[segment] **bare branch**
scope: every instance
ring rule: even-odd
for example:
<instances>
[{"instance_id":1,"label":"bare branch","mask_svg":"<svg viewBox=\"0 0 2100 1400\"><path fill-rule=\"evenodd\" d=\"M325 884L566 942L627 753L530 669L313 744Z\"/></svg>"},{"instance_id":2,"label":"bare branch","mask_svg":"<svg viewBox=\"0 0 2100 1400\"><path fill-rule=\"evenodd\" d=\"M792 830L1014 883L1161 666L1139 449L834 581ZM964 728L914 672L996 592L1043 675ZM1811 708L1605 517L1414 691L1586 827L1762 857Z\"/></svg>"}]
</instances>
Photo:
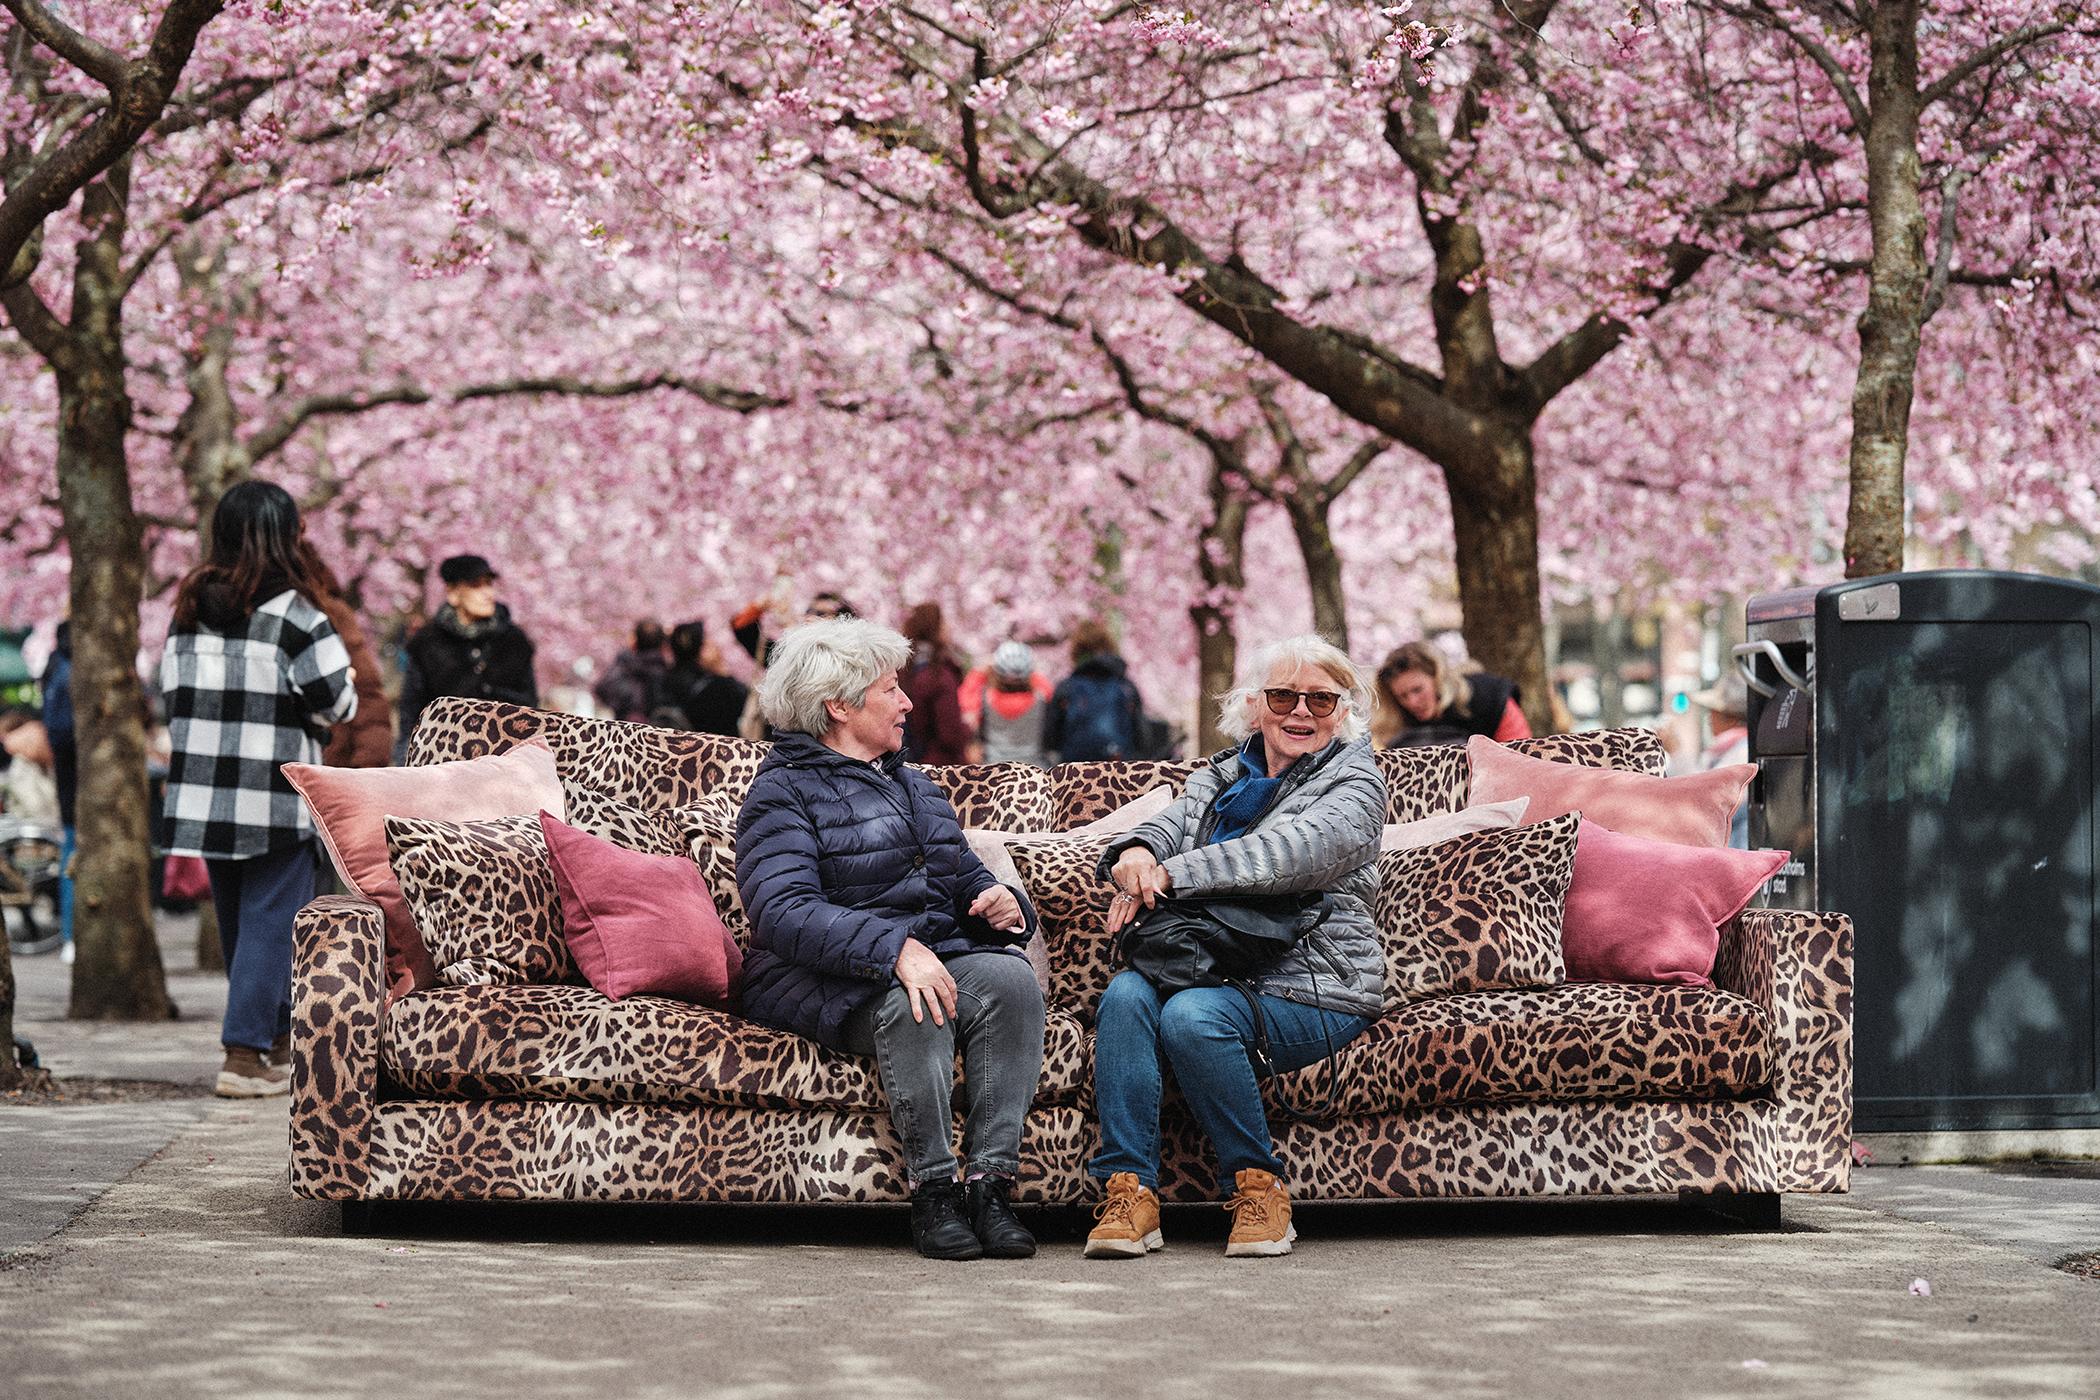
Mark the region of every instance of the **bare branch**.
<instances>
[{"instance_id":1,"label":"bare branch","mask_svg":"<svg viewBox=\"0 0 2100 1400\"><path fill-rule=\"evenodd\" d=\"M125 84L127 65L122 55L74 29L37 0L0 0L26 31L59 56L96 80L101 86L114 92Z\"/></svg>"},{"instance_id":2,"label":"bare branch","mask_svg":"<svg viewBox=\"0 0 2100 1400\"><path fill-rule=\"evenodd\" d=\"M65 207L80 190L122 158L159 119L203 27L220 13L224 0L169 0L143 58L123 63L119 80L109 86L113 105L33 167L0 203L0 268L13 269L17 254L47 217ZM10 12L32 32L36 32L29 15L33 0L3 0ZM88 54L97 68L108 68L100 54ZM33 9L50 19L40 5Z\"/></svg>"}]
</instances>

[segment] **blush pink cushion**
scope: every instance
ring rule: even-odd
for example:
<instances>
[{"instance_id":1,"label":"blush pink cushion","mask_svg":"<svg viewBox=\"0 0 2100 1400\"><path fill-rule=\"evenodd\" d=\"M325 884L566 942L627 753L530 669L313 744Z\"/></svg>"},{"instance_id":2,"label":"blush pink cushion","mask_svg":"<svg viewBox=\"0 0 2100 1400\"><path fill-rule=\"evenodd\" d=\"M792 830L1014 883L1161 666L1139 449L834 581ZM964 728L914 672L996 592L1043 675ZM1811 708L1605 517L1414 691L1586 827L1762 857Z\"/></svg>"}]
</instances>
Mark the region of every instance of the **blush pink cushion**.
<instances>
[{"instance_id":1,"label":"blush pink cushion","mask_svg":"<svg viewBox=\"0 0 2100 1400\"><path fill-rule=\"evenodd\" d=\"M1617 833L1692 846L1726 847L1732 816L1756 767L1741 763L1688 776L1669 778L1541 760L1516 753L1490 739L1474 735L1466 747L1471 766L1469 806L1499 802L1518 797L1531 798L1523 824L1536 824L1573 811Z\"/></svg>"},{"instance_id":2,"label":"blush pink cushion","mask_svg":"<svg viewBox=\"0 0 2100 1400\"><path fill-rule=\"evenodd\" d=\"M1784 852L1695 847L1625 835L1584 819L1579 828L1572 879L1566 896L1561 935L1567 980L1707 986L1717 956L1720 926L1733 919L1787 858Z\"/></svg>"},{"instance_id":3,"label":"blush pink cushion","mask_svg":"<svg viewBox=\"0 0 2100 1400\"><path fill-rule=\"evenodd\" d=\"M306 801L339 877L348 890L379 905L385 916L387 947L387 997L436 985L440 979L390 865L385 824L386 816L460 822L524 815L546 810L567 814L553 754L541 741L531 741L503 753L479 758L405 768L351 769L286 763L281 771Z\"/></svg>"},{"instance_id":4,"label":"blush pink cushion","mask_svg":"<svg viewBox=\"0 0 2100 1400\"><path fill-rule=\"evenodd\" d=\"M544 812L539 815L561 903L565 937L576 963L590 985L614 1001L637 995L660 996L727 1009L733 1004L741 984L742 954L718 915L699 867L690 857L637 852L575 828Z\"/></svg>"},{"instance_id":5,"label":"blush pink cushion","mask_svg":"<svg viewBox=\"0 0 2100 1400\"><path fill-rule=\"evenodd\" d=\"M1413 849L1430 846L1482 831L1505 829L1520 824L1528 805L1528 798L1516 799L1384 826L1379 849L1383 852Z\"/></svg>"}]
</instances>

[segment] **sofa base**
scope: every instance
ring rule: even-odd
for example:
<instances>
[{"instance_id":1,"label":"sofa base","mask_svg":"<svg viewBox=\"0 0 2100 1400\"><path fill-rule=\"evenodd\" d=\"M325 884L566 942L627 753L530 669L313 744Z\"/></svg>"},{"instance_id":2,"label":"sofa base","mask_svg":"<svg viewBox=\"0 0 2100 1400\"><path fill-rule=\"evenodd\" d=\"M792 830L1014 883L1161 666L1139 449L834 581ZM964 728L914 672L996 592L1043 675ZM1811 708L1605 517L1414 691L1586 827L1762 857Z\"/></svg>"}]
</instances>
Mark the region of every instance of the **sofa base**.
<instances>
[{"instance_id":1,"label":"sofa base","mask_svg":"<svg viewBox=\"0 0 2100 1400\"><path fill-rule=\"evenodd\" d=\"M1702 1191L1686 1189L1679 1192L1680 1203L1693 1209L1719 1217L1745 1230L1775 1232L1783 1228L1782 1196L1775 1192Z\"/></svg>"},{"instance_id":2,"label":"sofa base","mask_svg":"<svg viewBox=\"0 0 2100 1400\"><path fill-rule=\"evenodd\" d=\"M815 1204L900 1202L906 1199L902 1153L885 1113L862 1110L773 1111L590 1104L571 1101L387 1101L374 1105L360 1173L299 1161L302 1145L295 1131L293 1180L300 1193L340 1200L561 1201ZM1739 1207L1773 1228L1779 1193L1847 1190L1850 1161L1841 1151L1807 1152L1789 1144L1772 1100L1487 1104L1276 1127L1288 1188L1298 1200L1438 1199L1679 1194L1715 1210ZM1029 1115L1016 1201L1033 1205L1074 1204L1097 1194L1085 1168L1096 1147L1096 1126L1081 1108L1040 1106ZM1162 1196L1172 1202L1219 1200L1206 1144L1194 1125L1171 1108L1162 1129Z\"/></svg>"}]
</instances>

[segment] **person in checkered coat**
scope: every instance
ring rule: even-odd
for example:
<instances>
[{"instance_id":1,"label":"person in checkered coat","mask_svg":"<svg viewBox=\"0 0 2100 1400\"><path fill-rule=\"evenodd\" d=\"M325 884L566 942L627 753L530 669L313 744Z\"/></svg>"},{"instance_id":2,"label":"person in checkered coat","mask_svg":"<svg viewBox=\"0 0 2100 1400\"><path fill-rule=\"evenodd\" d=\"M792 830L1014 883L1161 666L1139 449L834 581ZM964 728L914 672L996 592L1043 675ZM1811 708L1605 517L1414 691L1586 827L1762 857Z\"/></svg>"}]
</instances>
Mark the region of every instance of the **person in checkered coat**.
<instances>
[{"instance_id":1,"label":"person in checkered coat","mask_svg":"<svg viewBox=\"0 0 2100 1400\"><path fill-rule=\"evenodd\" d=\"M201 856L206 862L230 983L221 1040L226 1056L215 1089L223 1097L254 1097L287 1092L293 916L313 896L317 866L312 819L280 769L287 763L317 763L331 728L356 714L355 673L343 642L315 601L321 590L302 554L299 512L289 493L270 483L248 480L224 494L213 517L211 557L182 580L159 676L173 748L162 815L161 842L166 853Z\"/></svg>"}]
</instances>

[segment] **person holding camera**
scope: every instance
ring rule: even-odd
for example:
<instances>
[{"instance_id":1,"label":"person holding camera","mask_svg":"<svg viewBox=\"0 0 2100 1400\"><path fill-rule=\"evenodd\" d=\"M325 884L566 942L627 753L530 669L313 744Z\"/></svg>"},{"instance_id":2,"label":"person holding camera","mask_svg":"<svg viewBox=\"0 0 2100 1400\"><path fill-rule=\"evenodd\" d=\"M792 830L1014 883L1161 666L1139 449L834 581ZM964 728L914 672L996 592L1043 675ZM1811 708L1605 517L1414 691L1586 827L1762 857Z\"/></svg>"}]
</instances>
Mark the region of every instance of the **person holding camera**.
<instances>
[{"instance_id":1,"label":"person holding camera","mask_svg":"<svg viewBox=\"0 0 2100 1400\"><path fill-rule=\"evenodd\" d=\"M1204 900L1232 902L1243 912L1286 903L1307 916L1285 926L1275 952L1225 985L1160 986L1143 958L1111 980L1097 1011L1094 1088L1102 1143L1088 1170L1106 1189L1084 1252L1089 1257L1139 1257L1162 1246L1158 1202L1160 1102L1167 1067L1217 1154L1220 1187L1233 1221L1225 1253L1232 1258L1288 1254L1297 1235L1259 1088L1259 1076L1288 1072L1330 1056L1369 1026L1384 1010L1384 960L1372 917L1387 788L1362 729L1369 701L1361 674L1344 653L1315 635L1275 642L1254 655L1244 684L1221 697L1220 727L1241 741L1192 775L1183 794L1164 813L1109 846L1100 869L1117 887L1107 921L1113 937Z\"/></svg>"}]
</instances>

